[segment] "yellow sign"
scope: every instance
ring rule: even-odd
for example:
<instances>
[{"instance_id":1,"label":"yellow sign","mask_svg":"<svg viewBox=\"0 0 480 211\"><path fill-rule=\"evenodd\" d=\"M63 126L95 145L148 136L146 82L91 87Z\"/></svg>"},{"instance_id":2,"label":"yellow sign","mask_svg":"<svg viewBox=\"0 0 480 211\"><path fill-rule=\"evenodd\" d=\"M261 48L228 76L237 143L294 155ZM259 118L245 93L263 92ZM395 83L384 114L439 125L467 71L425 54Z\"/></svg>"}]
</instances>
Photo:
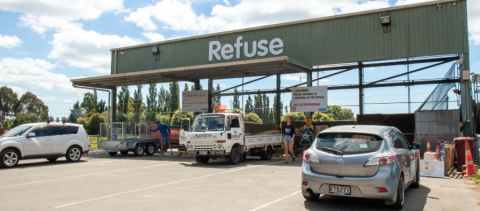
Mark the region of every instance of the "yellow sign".
<instances>
[{"instance_id":1,"label":"yellow sign","mask_svg":"<svg viewBox=\"0 0 480 211\"><path fill-rule=\"evenodd\" d=\"M306 125L312 125L312 117L306 117Z\"/></svg>"}]
</instances>

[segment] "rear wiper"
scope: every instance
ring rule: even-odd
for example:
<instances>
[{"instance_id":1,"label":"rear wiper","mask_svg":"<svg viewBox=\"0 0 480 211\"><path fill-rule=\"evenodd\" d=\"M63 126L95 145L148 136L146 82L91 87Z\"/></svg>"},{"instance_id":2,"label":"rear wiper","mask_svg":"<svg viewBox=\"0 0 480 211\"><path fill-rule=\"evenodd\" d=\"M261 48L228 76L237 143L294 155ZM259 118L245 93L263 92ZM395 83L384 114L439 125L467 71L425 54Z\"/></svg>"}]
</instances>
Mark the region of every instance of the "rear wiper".
<instances>
[{"instance_id":1,"label":"rear wiper","mask_svg":"<svg viewBox=\"0 0 480 211\"><path fill-rule=\"evenodd\" d=\"M330 148L325 147L321 147L321 151L322 150L333 152L338 155L342 155L343 157L343 152L341 152L341 151Z\"/></svg>"}]
</instances>

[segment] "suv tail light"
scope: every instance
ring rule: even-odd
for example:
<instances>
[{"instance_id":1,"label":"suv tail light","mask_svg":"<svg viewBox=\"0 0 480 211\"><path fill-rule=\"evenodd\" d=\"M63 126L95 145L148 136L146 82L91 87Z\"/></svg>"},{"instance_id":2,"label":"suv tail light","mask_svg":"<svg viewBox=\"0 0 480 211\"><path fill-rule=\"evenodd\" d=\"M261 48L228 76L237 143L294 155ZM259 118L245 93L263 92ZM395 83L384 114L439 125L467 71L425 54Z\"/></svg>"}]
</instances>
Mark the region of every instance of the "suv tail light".
<instances>
[{"instance_id":1,"label":"suv tail light","mask_svg":"<svg viewBox=\"0 0 480 211\"><path fill-rule=\"evenodd\" d=\"M309 151L304 151L303 154L303 160L305 160L307 162L313 162L321 164L320 160L319 159L316 155L312 155L314 154L307 152Z\"/></svg>"},{"instance_id":2,"label":"suv tail light","mask_svg":"<svg viewBox=\"0 0 480 211\"><path fill-rule=\"evenodd\" d=\"M387 165L391 164L395 162L395 155L388 155L386 156L379 157L373 158L371 158L366 162L365 166L385 165Z\"/></svg>"}]
</instances>

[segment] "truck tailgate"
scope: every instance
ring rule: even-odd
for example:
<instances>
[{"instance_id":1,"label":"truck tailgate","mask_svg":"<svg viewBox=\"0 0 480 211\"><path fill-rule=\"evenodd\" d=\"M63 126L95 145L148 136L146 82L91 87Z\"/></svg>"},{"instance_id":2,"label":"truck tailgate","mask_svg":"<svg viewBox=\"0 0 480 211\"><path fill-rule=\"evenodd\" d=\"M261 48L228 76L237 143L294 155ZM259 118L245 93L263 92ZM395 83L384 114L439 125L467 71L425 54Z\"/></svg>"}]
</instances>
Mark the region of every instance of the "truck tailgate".
<instances>
[{"instance_id":1,"label":"truck tailgate","mask_svg":"<svg viewBox=\"0 0 480 211\"><path fill-rule=\"evenodd\" d=\"M258 147L266 145L281 145L282 143L281 138L281 134L275 134L273 135L262 135L246 136L245 139L245 144L247 148L258 146Z\"/></svg>"}]
</instances>

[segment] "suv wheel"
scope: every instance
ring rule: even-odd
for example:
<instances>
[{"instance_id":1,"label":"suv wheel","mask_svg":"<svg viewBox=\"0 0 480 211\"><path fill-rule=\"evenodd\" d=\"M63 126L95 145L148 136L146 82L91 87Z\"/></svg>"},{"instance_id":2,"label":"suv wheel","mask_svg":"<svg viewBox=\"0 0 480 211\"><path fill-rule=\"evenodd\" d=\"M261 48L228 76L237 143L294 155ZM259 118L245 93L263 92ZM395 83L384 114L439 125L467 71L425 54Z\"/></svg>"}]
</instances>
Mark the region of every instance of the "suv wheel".
<instances>
[{"instance_id":1,"label":"suv wheel","mask_svg":"<svg viewBox=\"0 0 480 211\"><path fill-rule=\"evenodd\" d=\"M68 149L65 158L66 156L67 161L72 162L76 162L80 160L83 154L83 153L80 147L78 146L73 146Z\"/></svg>"},{"instance_id":2,"label":"suv wheel","mask_svg":"<svg viewBox=\"0 0 480 211\"><path fill-rule=\"evenodd\" d=\"M1 160L0 166L3 167L7 167L7 168L16 166L17 165L20 158L20 155L17 150L13 149L6 149L0 154Z\"/></svg>"}]
</instances>

